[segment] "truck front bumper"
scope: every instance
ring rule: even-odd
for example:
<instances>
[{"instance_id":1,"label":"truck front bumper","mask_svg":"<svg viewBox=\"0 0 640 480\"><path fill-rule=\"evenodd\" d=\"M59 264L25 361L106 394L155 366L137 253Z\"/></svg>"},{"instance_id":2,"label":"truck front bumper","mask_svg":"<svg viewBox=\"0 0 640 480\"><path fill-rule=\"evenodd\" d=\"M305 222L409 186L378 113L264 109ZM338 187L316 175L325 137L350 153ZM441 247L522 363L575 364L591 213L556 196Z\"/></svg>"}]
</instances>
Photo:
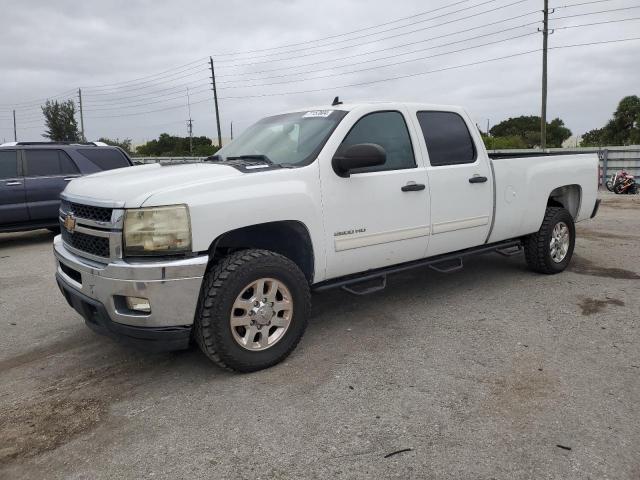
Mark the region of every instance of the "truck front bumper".
<instances>
[{"instance_id":1,"label":"truck front bumper","mask_svg":"<svg viewBox=\"0 0 640 480\"><path fill-rule=\"evenodd\" d=\"M175 260L154 260L134 262L117 261L104 265L79 257L65 248L61 236L56 236L53 247L56 263L56 279L59 287L69 304L84 318L87 325L96 332L110 336L142 348L154 350L176 350L188 347L201 285L208 261L207 255ZM150 307L150 313L130 309L127 305L126 297L146 298Z\"/></svg>"}]
</instances>

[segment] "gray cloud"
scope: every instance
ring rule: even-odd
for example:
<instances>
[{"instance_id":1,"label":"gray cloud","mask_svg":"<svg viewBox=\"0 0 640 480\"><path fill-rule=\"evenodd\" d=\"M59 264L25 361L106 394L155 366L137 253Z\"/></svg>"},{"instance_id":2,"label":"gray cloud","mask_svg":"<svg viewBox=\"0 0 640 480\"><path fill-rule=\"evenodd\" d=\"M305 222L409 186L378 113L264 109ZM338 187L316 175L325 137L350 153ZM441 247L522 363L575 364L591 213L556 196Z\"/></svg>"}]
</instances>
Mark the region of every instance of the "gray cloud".
<instances>
[{"instance_id":1,"label":"gray cloud","mask_svg":"<svg viewBox=\"0 0 640 480\"><path fill-rule=\"evenodd\" d=\"M473 27L541 9L541 1L529 0L490 13L440 26L435 25L514 2L498 0L477 7L484 0L472 0L428 15L343 37L285 48L278 51L305 50L286 54L267 51L228 56L223 53L258 50L322 38L387 22L454 3L440 0L428 3L412 0L391 3L377 0L340 1L278 0L239 2L194 0L181 2L123 1L41 1L5 2L0 20L0 56L3 65L0 86L0 139L13 139L11 109L17 109L19 139L39 139L43 130L39 105L44 98L63 93L59 98L75 98L75 89L82 86L87 136L132 137L137 143L164 132L186 135L186 86L190 86L195 135L215 136L212 93L208 89L207 58L213 53L217 67L223 135L227 137L231 120L237 133L261 116L278 111L328 103L336 94L345 100L403 100L464 105L481 126L521 114L538 114L540 107L541 54L537 52L508 59L380 83L350 87L338 87L471 63L541 48L541 37L535 25L434 49L439 45L539 20L539 13L480 29ZM560 116L576 134L600 126L608 119L622 95L637 94L640 77L639 41L549 51L549 117ZM640 21L630 21L559 30L550 36L550 47L638 36ZM554 27L640 17L640 8L552 21ZM557 10L550 18L634 6L630 0L615 0ZM439 36L443 37L388 51L339 60L345 57ZM532 35L460 52L435 55L527 33ZM224 97L265 95L326 88L320 92L233 99ZM385 33L380 31L439 15L443 17ZM251 88L233 88L241 85L301 80L295 82ZM395 58L356 64L353 63L396 54ZM339 40L363 35L368 36L348 42ZM410 58L416 61L384 67ZM320 50L333 50L320 55L309 55ZM240 68L232 65L261 62ZM454 15L443 15L452 10L463 10ZM322 71L301 76L306 70ZM130 114L165 109L142 115ZM378 68L344 74L374 66ZM122 83L121 87L100 85ZM251 72L280 69L260 74Z\"/></svg>"}]
</instances>

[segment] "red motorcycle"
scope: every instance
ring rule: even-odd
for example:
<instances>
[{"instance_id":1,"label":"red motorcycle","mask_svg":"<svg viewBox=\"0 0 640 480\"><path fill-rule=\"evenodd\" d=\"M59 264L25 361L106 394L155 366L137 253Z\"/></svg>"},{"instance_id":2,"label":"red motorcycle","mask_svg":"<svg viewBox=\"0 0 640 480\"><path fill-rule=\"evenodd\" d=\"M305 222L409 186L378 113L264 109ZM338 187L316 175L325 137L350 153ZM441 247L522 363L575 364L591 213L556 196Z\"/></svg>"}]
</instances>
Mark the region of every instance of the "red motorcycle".
<instances>
[{"instance_id":1,"label":"red motorcycle","mask_svg":"<svg viewBox=\"0 0 640 480\"><path fill-rule=\"evenodd\" d=\"M612 175L611 179L606 182L606 186L608 190L612 191L617 194L636 194L638 191L638 186L635 181L634 177L624 170L623 170Z\"/></svg>"}]
</instances>

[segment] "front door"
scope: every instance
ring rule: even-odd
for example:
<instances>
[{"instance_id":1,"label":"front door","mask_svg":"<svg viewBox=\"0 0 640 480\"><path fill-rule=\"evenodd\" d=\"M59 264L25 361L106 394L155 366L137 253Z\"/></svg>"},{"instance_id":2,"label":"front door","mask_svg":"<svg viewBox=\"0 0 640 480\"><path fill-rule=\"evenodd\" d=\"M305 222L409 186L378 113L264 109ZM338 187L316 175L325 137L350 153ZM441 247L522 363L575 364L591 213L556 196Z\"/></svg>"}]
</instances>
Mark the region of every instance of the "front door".
<instances>
[{"instance_id":1,"label":"front door","mask_svg":"<svg viewBox=\"0 0 640 480\"><path fill-rule=\"evenodd\" d=\"M38 221L57 220L59 213L60 200L59 196L69 181L79 176L79 170L73 161L65 152L55 149L25 149L25 180L27 204L31 221Z\"/></svg>"},{"instance_id":2,"label":"front door","mask_svg":"<svg viewBox=\"0 0 640 480\"><path fill-rule=\"evenodd\" d=\"M364 112L347 132L349 123L342 124L334 137L343 131L338 151L356 144L373 143L382 146L386 153L386 164L351 172L348 178L339 177L330 165L334 150L321 160L320 170L325 229L325 241L327 256L326 279L421 258L425 255L428 242L429 226L429 199L426 172L420 155L414 147L415 141L407 124L404 110Z\"/></svg>"},{"instance_id":3,"label":"front door","mask_svg":"<svg viewBox=\"0 0 640 480\"><path fill-rule=\"evenodd\" d=\"M0 152L0 227L20 223L27 222L29 218L26 204L25 193L24 180L19 171L18 164L18 152L15 150L6 150L2 149Z\"/></svg>"},{"instance_id":4,"label":"front door","mask_svg":"<svg viewBox=\"0 0 640 480\"><path fill-rule=\"evenodd\" d=\"M476 142L482 142L474 126L468 123L468 117L464 112L446 111L415 111L414 114L422 133L428 155L429 166L428 172L431 189L431 236L427 256L434 256L484 244L487 240L493 213L493 185L490 168L486 155L475 148L474 137Z\"/></svg>"}]
</instances>

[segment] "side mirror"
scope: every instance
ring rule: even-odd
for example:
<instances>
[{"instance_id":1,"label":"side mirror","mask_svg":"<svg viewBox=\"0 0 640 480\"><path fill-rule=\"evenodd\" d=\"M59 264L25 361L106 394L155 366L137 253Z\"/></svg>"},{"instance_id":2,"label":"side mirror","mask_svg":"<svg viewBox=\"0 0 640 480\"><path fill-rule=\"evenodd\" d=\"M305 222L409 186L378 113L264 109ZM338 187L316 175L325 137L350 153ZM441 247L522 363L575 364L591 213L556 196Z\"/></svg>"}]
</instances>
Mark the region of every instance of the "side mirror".
<instances>
[{"instance_id":1,"label":"side mirror","mask_svg":"<svg viewBox=\"0 0 640 480\"><path fill-rule=\"evenodd\" d=\"M350 171L357 169L381 165L386 162L386 153L383 147L377 144L370 143L354 144L342 152L337 152L332 159L332 166L337 175L347 179L350 175Z\"/></svg>"}]
</instances>

